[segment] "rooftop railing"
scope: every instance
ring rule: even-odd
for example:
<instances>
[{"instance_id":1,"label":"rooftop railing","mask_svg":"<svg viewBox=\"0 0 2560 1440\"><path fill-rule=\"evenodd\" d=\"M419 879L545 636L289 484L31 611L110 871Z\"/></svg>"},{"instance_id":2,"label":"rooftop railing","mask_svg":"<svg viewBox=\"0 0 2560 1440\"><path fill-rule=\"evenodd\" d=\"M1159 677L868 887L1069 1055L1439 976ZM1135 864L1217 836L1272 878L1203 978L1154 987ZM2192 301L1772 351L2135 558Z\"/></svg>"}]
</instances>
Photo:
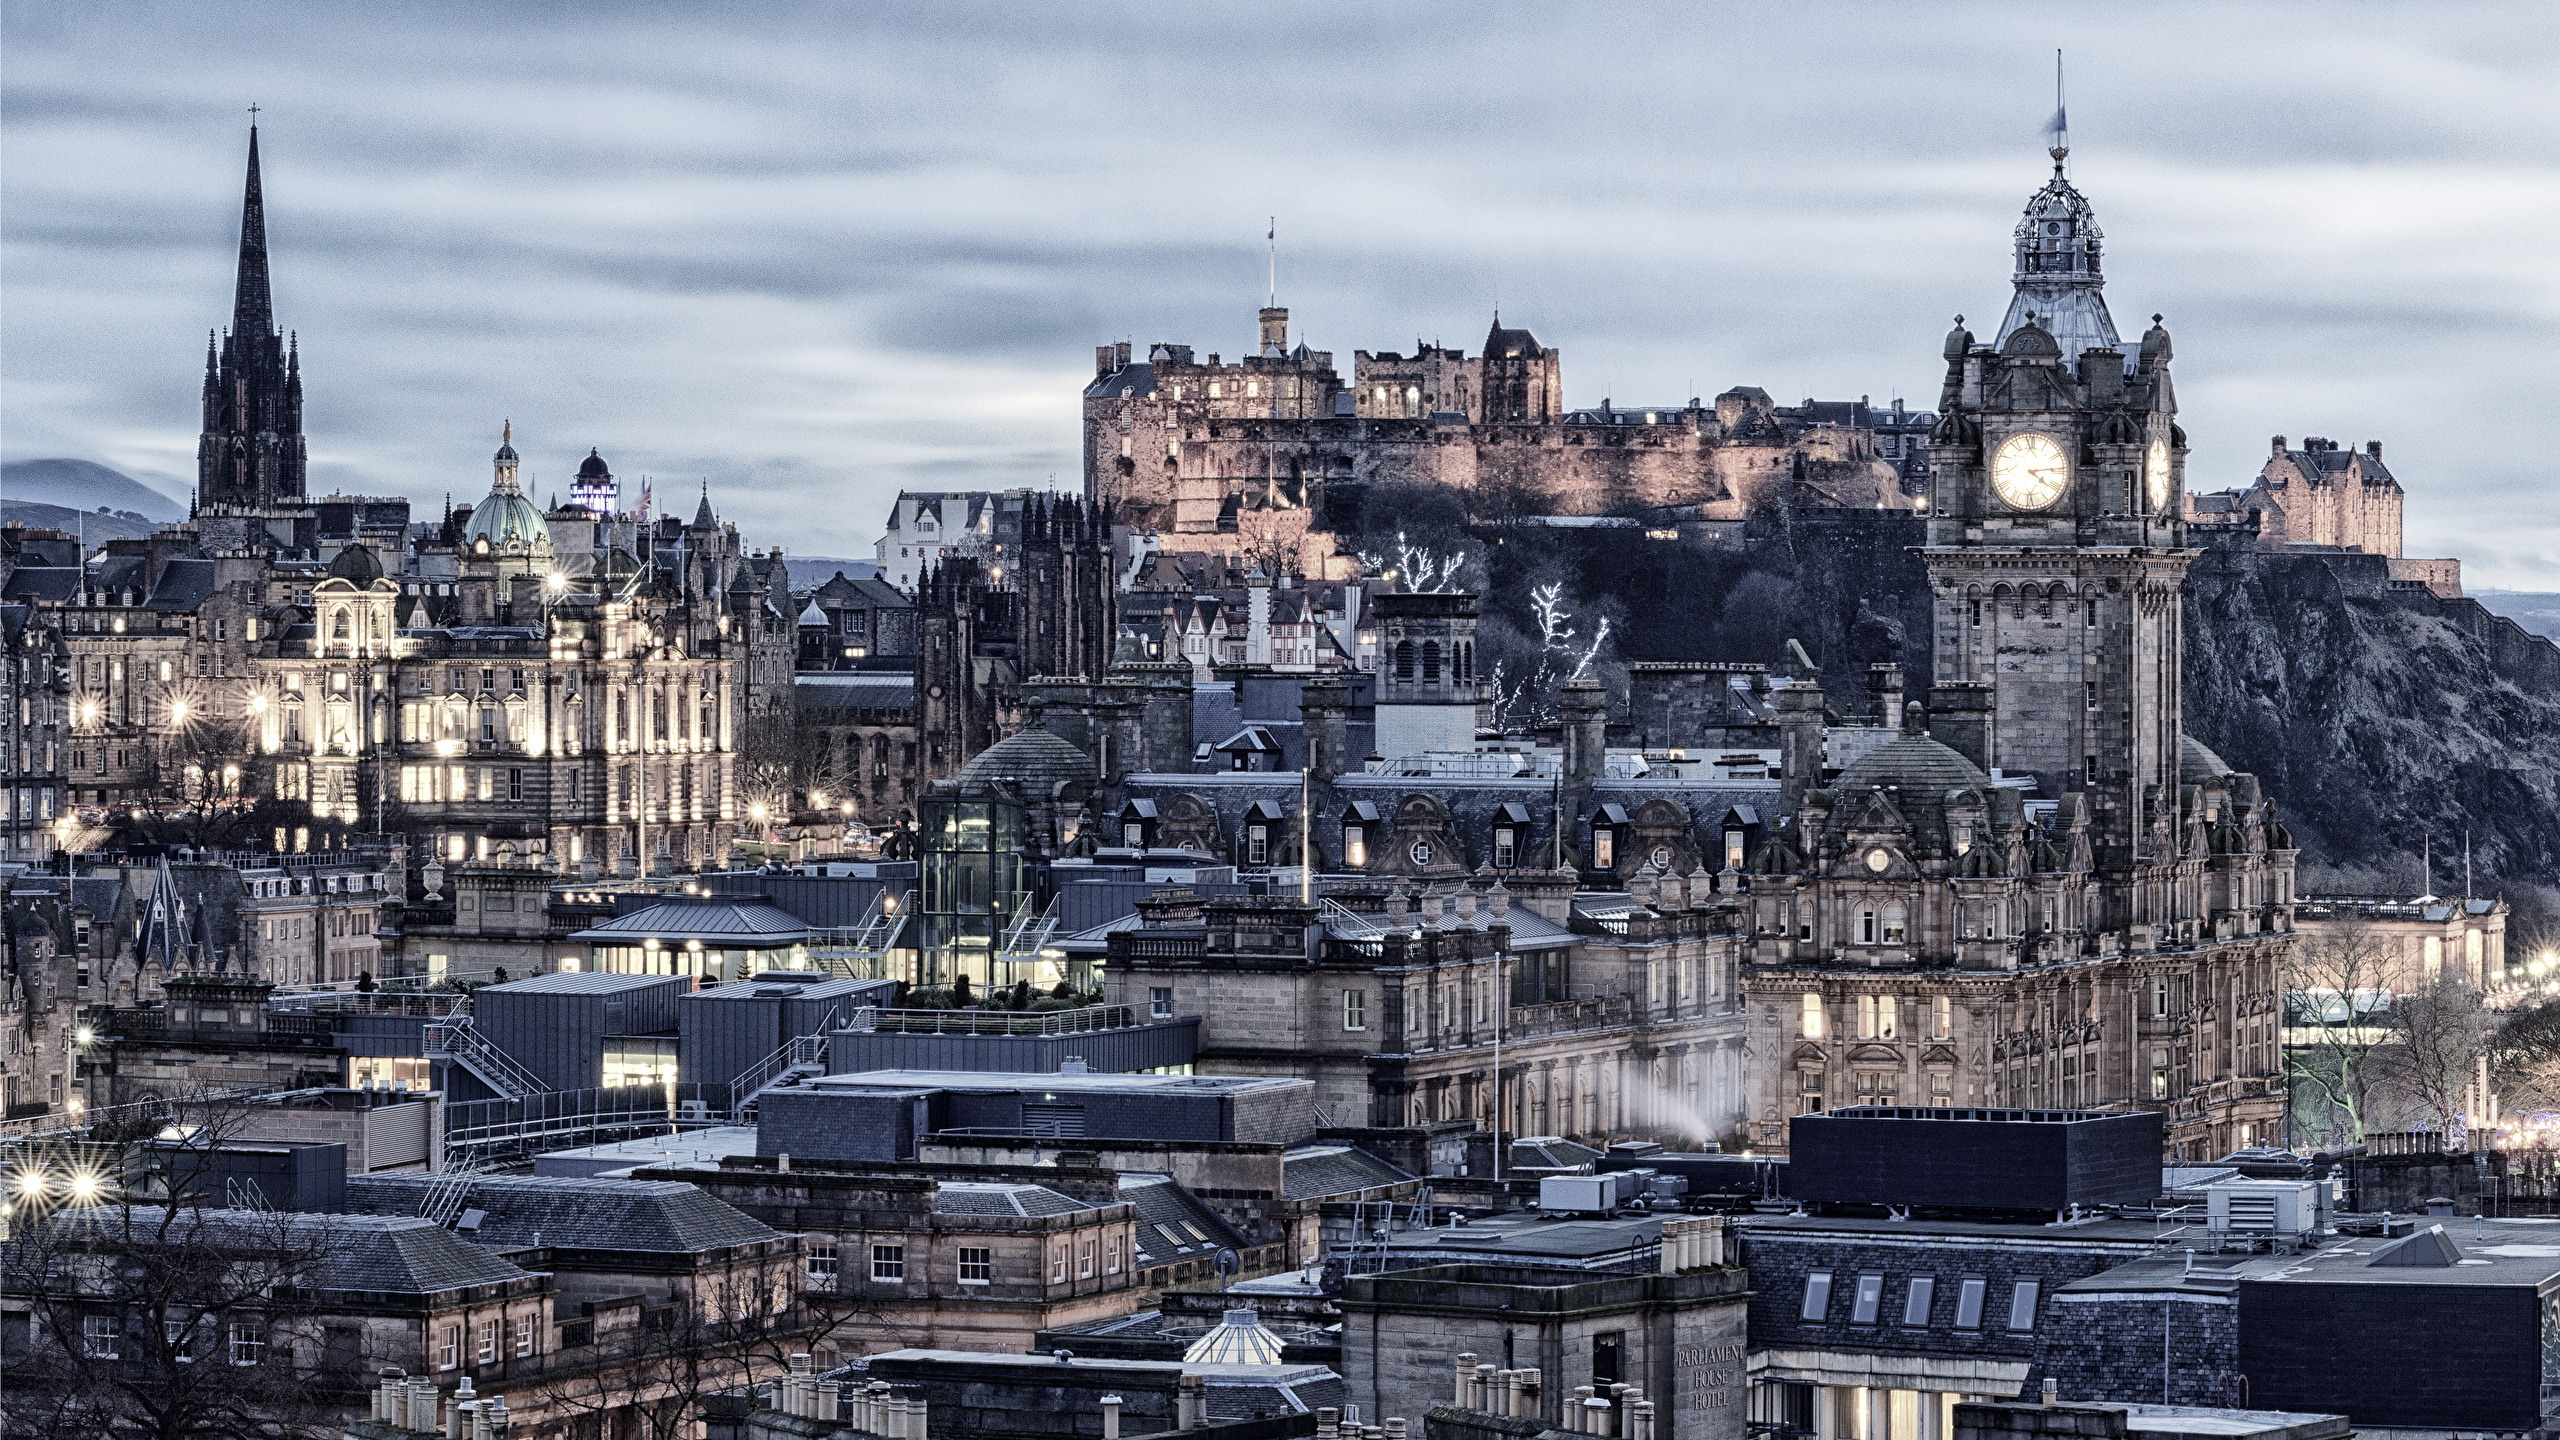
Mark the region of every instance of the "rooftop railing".
<instances>
[{"instance_id":1,"label":"rooftop railing","mask_svg":"<svg viewBox=\"0 0 2560 1440\"><path fill-rule=\"evenodd\" d=\"M1141 1023L1133 1006L1099 1005L1045 1012L908 1009L868 1007L853 1012L846 1028L856 1031L953 1035L1039 1036L1074 1034L1133 1027Z\"/></svg>"}]
</instances>

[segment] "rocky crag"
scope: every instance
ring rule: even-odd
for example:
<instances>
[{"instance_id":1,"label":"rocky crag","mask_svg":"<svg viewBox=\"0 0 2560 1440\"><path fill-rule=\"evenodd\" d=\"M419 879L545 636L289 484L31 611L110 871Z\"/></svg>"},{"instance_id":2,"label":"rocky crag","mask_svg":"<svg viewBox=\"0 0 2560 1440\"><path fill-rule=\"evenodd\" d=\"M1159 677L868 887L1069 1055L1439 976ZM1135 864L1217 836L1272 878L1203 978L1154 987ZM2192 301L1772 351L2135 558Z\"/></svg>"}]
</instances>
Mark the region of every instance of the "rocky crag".
<instances>
[{"instance_id":1,"label":"rocky crag","mask_svg":"<svg viewBox=\"0 0 2560 1440\"><path fill-rule=\"evenodd\" d=\"M2481 883L2552 883L2560 874L2560 648L2478 605L2391 580L2375 555L2281 555L2241 547L2204 551L2189 576L2184 637L2185 717L2190 733L2263 782L2314 864L2385 868L2412 860L2433 840L2438 888L2459 887L2458 854L2467 830ZM1915 697L1927 677L1929 609L1916 518L1860 512L1812 512L1758 522L1742 543L1644 540L1629 531L1476 526L1488 612L1532 631L1525 600L1533 581L1564 580L1571 604L1612 617L1617 660L1739 660L1790 668L1786 639L1798 638L1819 662L1836 712L1857 713L1869 663L1900 661Z\"/></svg>"}]
</instances>

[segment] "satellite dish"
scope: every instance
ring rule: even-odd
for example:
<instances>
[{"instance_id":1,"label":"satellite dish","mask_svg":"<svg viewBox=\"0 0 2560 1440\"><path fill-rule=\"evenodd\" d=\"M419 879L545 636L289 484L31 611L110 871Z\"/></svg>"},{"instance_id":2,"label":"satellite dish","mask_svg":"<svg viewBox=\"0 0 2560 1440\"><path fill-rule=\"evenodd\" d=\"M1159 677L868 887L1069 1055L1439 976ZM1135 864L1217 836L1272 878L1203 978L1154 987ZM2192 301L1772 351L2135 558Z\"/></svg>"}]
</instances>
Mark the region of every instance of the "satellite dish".
<instances>
[{"instance_id":1,"label":"satellite dish","mask_svg":"<svg viewBox=\"0 0 2560 1440\"><path fill-rule=\"evenodd\" d=\"M1213 1261L1214 1272L1222 1277L1231 1277L1240 1271L1240 1258L1235 1250L1228 1248L1222 1248L1217 1251Z\"/></svg>"}]
</instances>

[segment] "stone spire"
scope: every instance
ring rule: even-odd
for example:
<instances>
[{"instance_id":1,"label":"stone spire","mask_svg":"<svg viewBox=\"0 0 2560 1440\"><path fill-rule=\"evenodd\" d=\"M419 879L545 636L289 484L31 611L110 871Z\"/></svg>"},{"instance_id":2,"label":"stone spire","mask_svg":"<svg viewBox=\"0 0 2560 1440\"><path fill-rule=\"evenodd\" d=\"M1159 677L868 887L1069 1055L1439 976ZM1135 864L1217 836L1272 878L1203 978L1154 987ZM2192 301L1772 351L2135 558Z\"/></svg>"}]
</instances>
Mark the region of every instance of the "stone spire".
<instances>
[{"instance_id":1,"label":"stone spire","mask_svg":"<svg viewBox=\"0 0 2560 1440\"><path fill-rule=\"evenodd\" d=\"M210 353L203 394L203 426L199 448L198 497L205 505L262 506L299 501L305 494L306 447L302 433L302 393L296 345L275 329L265 227L258 136L253 124L247 163L232 326Z\"/></svg>"},{"instance_id":2,"label":"stone spire","mask_svg":"<svg viewBox=\"0 0 2560 1440\"><path fill-rule=\"evenodd\" d=\"M257 129L253 122L250 135L232 329L234 336L269 335L274 329L263 209Z\"/></svg>"}]
</instances>

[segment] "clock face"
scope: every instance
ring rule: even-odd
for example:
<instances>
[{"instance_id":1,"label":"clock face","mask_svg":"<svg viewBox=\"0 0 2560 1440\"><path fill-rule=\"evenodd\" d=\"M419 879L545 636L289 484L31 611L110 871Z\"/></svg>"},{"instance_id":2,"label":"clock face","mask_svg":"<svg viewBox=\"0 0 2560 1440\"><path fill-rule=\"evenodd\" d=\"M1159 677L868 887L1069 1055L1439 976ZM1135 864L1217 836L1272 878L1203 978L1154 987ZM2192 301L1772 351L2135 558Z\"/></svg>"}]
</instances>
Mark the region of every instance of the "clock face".
<instances>
[{"instance_id":1,"label":"clock face","mask_svg":"<svg viewBox=\"0 0 2560 1440\"><path fill-rule=\"evenodd\" d=\"M2062 495L2069 478L2068 461L2059 443L2048 435L2032 432L2012 436L2000 446L1991 463L1991 479L2000 497L2012 507L2023 510L2040 510L2050 506Z\"/></svg>"},{"instance_id":2,"label":"clock face","mask_svg":"<svg viewBox=\"0 0 2560 1440\"><path fill-rule=\"evenodd\" d=\"M2171 471L2169 449L2164 439L2154 438L2149 447L2145 470L2147 494L2150 507L2157 511L2165 508L2169 497Z\"/></svg>"}]
</instances>

